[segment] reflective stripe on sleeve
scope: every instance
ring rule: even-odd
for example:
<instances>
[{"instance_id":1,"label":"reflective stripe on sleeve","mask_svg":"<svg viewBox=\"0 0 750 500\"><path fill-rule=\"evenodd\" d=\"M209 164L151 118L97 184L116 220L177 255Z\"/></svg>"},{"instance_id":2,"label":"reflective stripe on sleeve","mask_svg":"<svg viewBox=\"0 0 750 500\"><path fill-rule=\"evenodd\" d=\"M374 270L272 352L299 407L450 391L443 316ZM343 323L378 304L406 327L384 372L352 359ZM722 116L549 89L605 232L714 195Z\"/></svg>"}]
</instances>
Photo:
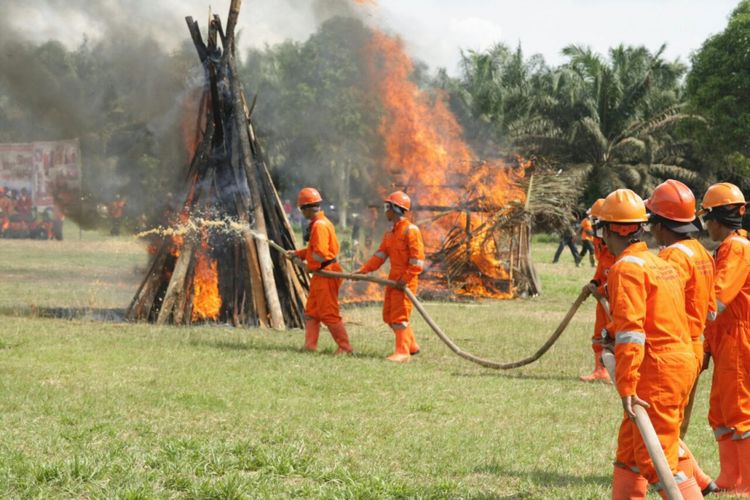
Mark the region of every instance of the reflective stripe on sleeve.
<instances>
[{"instance_id":1,"label":"reflective stripe on sleeve","mask_svg":"<svg viewBox=\"0 0 750 500\"><path fill-rule=\"evenodd\" d=\"M615 344L633 343L634 344L645 345L645 341L646 337L645 333L641 332L633 331L621 331L616 334Z\"/></svg>"},{"instance_id":2,"label":"reflective stripe on sleeve","mask_svg":"<svg viewBox=\"0 0 750 500\"><path fill-rule=\"evenodd\" d=\"M376 251L374 255L374 256L384 260L386 260L387 256L384 252L378 251Z\"/></svg>"},{"instance_id":3,"label":"reflective stripe on sleeve","mask_svg":"<svg viewBox=\"0 0 750 500\"><path fill-rule=\"evenodd\" d=\"M408 262L411 265L422 267L424 266L424 261L420 259L412 258L410 258Z\"/></svg>"},{"instance_id":4,"label":"reflective stripe on sleeve","mask_svg":"<svg viewBox=\"0 0 750 500\"><path fill-rule=\"evenodd\" d=\"M715 321L717 317L717 312L715 311L708 311L707 316L707 320L710 321Z\"/></svg>"},{"instance_id":5,"label":"reflective stripe on sleeve","mask_svg":"<svg viewBox=\"0 0 750 500\"><path fill-rule=\"evenodd\" d=\"M692 249L691 249L687 246L681 243L676 243L672 245L671 244L671 248L677 248L690 257L694 257L694 253Z\"/></svg>"},{"instance_id":6,"label":"reflective stripe on sleeve","mask_svg":"<svg viewBox=\"0 0 750 500\"><path fill-rule=\"evenodd\" d=\"M724 303L717 299L717 310L716 315L720 314L724 312L726 308L726 306Z\"/></svg>"},{"instance_id":7,"label":"reflective stripe on sleeve","mask_svg":"<svg viewBox=\"0 0 750 500\"><path fill-rule=\"evenodd\" d=\"M313 252L312 255L313 260L314 260L319 263L322 263L326 261L327 259L324 257L317 253Z\"/></svg>"},{"instance_id":8,"label":"reflective stripe on sleeve","mask_svg":"<svg viewBox=\"0 0 750 500\"><path fill-rule=\"evenodd\" d=\"M731 240L739 242L743 244L744 245L746 245L750 243L748 240L742 237L738 236L733 236L731 239Z\"/></svg>"},{"instance_id":9,"label":"reflective stripe on sleeve","mask_svg":"<svg viewBox=\"0 0 750 500\"><path fill-rule=\"evenodd\" d=\"M408 322L403 322L401 323L394 323L390 324L390 327L395 330L400 330L405 329L409 326Z\"/></svg>"},{"instance_id":10,"label":"reflective stripe on sleeve","mask_svg":"<svg viewBox=\"0 0 750 500\"><path fill-rule=\"evenodd\" d=\"M750 431L747 431L741 434L738 434L735 430L735 432L732 439L736 441L750 438Z\"/></svg>"},{"instance_id":11,"label":"reflective stripe on sleeve","mask_svg":"<svg viewBox=\"0 0 750 500\"><path fill-rule=\"evenodd\" d=\"M637 264L643 267L645 264L645 260L642 259L638 257L630 255L626 255L619 260L622 262L628 262Z\"/></svg>"},{"instance_id":12,"label":"reflective stripe on sleeve","mask_svg":"<svg viewBox=\"0 0 750 500\"><path fill-rule=\"evenodd\" d=\"M414 229L418 230L418 228L417 226L413 224L409 224L405 230L403 234L403 236L406 236L410 230Z\"/></svg>"}]
</instances>

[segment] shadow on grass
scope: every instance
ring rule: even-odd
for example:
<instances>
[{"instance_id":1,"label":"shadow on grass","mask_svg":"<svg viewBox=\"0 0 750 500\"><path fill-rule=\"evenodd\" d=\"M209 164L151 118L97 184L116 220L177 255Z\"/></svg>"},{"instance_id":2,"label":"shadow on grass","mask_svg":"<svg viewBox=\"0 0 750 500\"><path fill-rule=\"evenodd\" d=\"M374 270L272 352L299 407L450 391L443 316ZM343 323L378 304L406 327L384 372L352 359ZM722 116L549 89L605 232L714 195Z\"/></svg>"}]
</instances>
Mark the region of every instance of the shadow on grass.
<instances>
[{"instance_id":1,"label":"shadow on grass","mask_svg":"<svg viewBox=\"0 0 750 500\"><path fill-rule=\"evenodd\" d=\"M228 350L241 351L272 351L285 353L300 354L308 356L330 356L334 355L334 349L320 349L315 353L310 353L304 350L302 347L282 344L271 343L254 340L250 342L240 341L233 341L222 339L189 338L189 343L194 346L205 347ZM373 353L357 351L355 349L355 353L349 357L353 359L381 359L382 355Z\"/></svg>"},{"instance_id":2,"label":"shadow on grass","mask_svg":"<svg viewBox=\"0 0 750 500\"><path fill-rule=\"evenodd\" d=\"M608 487L611 483L612 479L611 474L581 475L581 476L568 473L561 473L543 470L520 471L495 463L489 463L491 464L479 465L472 471L476 473L519 478L540 486L561 488L559 487L598 485L604 487ZM519 495L524 495L524 493L519 493Z\"/></svg>"},{"instance_id":3,"label":"shadow on grass","mask_svg":"<svg viewBox=\"0 0 750 500\"><path fill-rule=\"evenodd\" d=\"M41 307L30 305L31 306L0 307L0 315L7 316L41 318L66 319L90 319L95 321L112 322L116 323L125 322L124 318L126 310L122 308L86 308L64 307Z\"/></svg>"}]
</instances>

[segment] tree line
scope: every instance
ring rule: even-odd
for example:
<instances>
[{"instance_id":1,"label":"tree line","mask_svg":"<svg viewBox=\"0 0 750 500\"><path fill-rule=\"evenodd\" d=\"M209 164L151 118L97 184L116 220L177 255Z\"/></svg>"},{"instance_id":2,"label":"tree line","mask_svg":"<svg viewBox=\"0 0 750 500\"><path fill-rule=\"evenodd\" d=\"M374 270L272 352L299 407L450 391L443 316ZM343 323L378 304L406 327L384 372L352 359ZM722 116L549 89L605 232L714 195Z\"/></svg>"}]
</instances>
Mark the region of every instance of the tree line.
<instances>
[{"instance_id":1,"label":"tree line","mask_svg":"<svg viewBox=\"0 0 750 500\"><path fill-rule=\"evenodd\" d=\"M571 45L561 49L565 59L559 66L548 65L540 55L525 55L520 45L514 48L500 43L485 51L462 51L459 74L452 76L442 69L432 74L425 65L417 62L412 79L424 90L447 100L477 155L487 159L512 151L565 171L579 170L586 176L580 199L582 207L615 188L626 186L646 196L663 178L679 178L700 194L712 181L727 180L750 192L750 0L742 0L731 15L725 30L708 38L687 62L666 60L664 48L616 45L603 55L587 47ZM0 143L80 137L82 146L84 204L92 207L119 194L129 198L129 216L158 213L168 191L179 197L187 165L182 124L186 101L200 83L201 71L190 43L169 52L150 39L84 41L72 51L55 40L40 44L5 39L0 55ZM253 117L282 196L289 198L303 185L320 185L331 204L344 205L376 199L373 190L383 150L378 130L382 114L379 99L368 87L365 52L371 31L360 20L333 17L306 41L290 41L247 52L240 70L246 91L258 95ZM77 210L84 223L96 225L96 210Z\"/></svg>"}]
</instances>

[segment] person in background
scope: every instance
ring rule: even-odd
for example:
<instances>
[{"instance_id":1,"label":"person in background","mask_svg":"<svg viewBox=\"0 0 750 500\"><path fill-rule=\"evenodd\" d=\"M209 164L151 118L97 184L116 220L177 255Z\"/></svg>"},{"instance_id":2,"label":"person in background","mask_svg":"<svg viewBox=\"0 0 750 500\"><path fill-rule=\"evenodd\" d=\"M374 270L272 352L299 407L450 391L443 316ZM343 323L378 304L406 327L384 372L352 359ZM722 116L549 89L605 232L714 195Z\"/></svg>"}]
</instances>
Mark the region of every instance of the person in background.
<instances>
[{"instance_id":1,"label":"person in background","mask_svg":"<svg viewBox=\"0 0 750 500\"><path fill-rule=\"evenodd\" d=\"M7 188L0 187L0 216L9 216L15 214L15 206L14 201L10 199L9 194Z\"/></svg>"},{"instance_id":2,"label":"person in background","mask_svg":"<svg viewBox=\"0 0 750 500\"><path fill-rule=\"evenodd\" d=\"M339 244L334 226L321 209L322 197L316 188L306 187L299 192L297 204L303 215L309 222L308 229L304 232L308 235L306 248L298 250L289 250L287 254L305 260L308 272L327 270L340 273L343 269L338 261L339 253ZM347 332L339 311L338 295L342 279L313 275L310 281L310 286L305 311L305 350L316 352L321 323L326 325L338 346L336 354L350 354L352 350Z\"/></svg>"},{"instance_id":3,"label":"person in background","mask_svg":"<svg viewBox=\"0 0 750 500\"><path fill-rule=\"evenodd\" d=\"M591 209L589 209L581 222L581 231L582 249L580 253L580 259L581 261L588 252L588 254L591 267L595 267L595 250L593 242L594 236L593 226L590 217Z\"/></svg>"},{"instance_id":4,"label":"person in background","mask_svg":"<svg viewBox=\"0 0 750 500\"><path fill-rule=\"evenodd\" d=\"M574 241L575 236L573 228L570 221L566 220L559 229L559 237L560 235L559 245L555 253L553 260L553 264L558 262L563 249L567 246L573 255L576 266L579 266L581 259Z\"/></svg>"},{"instance_id":5,"label":"person in background","mask_svg":"<svg viewBox=\"0 0 750 500\"><path fill-rule=\"evenodd\" d=\"M126 199L124 198L118 193L110 205L109 210L110 217L112 218L112 227L110 233L113 236L119 236L121 231L121 225L124 214L124 210L127 203Z\"/></svg>"},{"instance_id":6,"label":"person in background","mask_svg":"<svg viewBox=\"0 0 750 500\"><path fill-rule=\"evenodd\" d=\"M403 191L392 192L385 200L384 205L385 215L392 226L385 234L377 252L355 273L366 274L378 269L390 258L390 270L388 279L397 282L400 286L409 288L412 292L416 293L420 273L423 271L425 255L421 231L404 216L411 207L411 200ZM410 317L413 305L401 288L386 287L383 308L383 320L393 330L395 337L395 346L394 353L386 359L396 362L408 362L411 356L421 352L410 324Z\"/></svg>"},{"instance_id":7,"label":"person in background","mask_svg":"<svg viewBox=\"0 0 750 500\"><path fill-rule=\"evenodd\" d=\"M32 211L33 213L33 202L31 196L29 192L26 188L22 188L18 197L16 201L15 208L16 213L26 222L31 222L33 218Z\"/></svg>"}]
</instances>

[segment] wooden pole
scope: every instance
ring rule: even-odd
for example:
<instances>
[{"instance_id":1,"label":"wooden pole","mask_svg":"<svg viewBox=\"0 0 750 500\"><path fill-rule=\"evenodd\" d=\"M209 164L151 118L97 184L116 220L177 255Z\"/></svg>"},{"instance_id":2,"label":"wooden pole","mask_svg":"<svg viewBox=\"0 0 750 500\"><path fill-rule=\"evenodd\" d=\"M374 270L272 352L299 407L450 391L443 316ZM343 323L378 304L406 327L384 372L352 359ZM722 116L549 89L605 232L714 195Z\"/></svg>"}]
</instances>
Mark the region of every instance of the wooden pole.
<instances>
[{"instance_id":1,"label":"wooden pole","mask_svg":"<svg viewBox=\"0 0 750 500\"><path fill-rule=\"evenodd\" d=\"M255 166L246 127L245 117L242 104L242 91L233 56L229 56L228 60L232 77L231 82L233 98L233 106L235 133L239 135L241 158L249 185L252 203L252 209L256 228L263 234L267 234L266 224L260 192L258 185L258 170ZM256 239L255 243L260 267L263 278L263 284L271 321L271 326L275 329L285 329L285 324L276 286L269 246L266 241ZM231 8L238 7L242 3L238 0L233 0ZM228 25L227 30L227 37L232 36Z\"/></svg>"},{"instance_id":2,"label":"wooden pole","mask_svg":"<svg viewBox=\"0 0 750 500\"><path fill-rule=\"evenodd\" d=\"M186 278L193 256L193 243L190 241L186 241L182 248L176 263L157 318L157 324L162 325L168 322L172 314L178 296L182 291L185 286Z\"/></svg>"}]
</instances>

